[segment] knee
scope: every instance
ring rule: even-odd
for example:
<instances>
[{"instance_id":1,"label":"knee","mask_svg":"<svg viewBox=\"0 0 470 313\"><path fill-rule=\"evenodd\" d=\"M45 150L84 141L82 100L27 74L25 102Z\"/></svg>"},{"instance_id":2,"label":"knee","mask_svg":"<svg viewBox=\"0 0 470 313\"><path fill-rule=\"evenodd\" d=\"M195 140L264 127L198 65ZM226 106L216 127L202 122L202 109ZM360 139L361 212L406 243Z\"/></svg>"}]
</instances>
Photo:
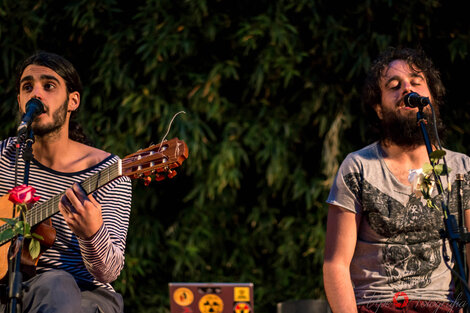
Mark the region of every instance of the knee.
<instances>
[{"instance_id":1,"label":"knee","mask_svg":"<svg viewBox=\"0 0 470 313\"><path fill-rule=\"evenodd\" d=\"M75 281L72 275L64 271L56 270L42 273L38 275L26 283L26 287L23 300L24 308L28 308L35 312L49 312L48 309L54 312L79 312L80 308L81 297L80 290Z\"/></svg>"},{"instance_id":2,"label":"knee","mask_svg":"<svg viewBox=\"0 0 470 313\"><path fill-rule=\"evenodd\" d=\"M80 293L80 290L75 280L72 275L67 272L59 270L53 270L42 273L38 275L36 280L31 284L30 289L38 289L48 291L53 291L55 295L62 294L60 293L71 294L76 293L79 297Z\"/></svg>"}]
</instances>

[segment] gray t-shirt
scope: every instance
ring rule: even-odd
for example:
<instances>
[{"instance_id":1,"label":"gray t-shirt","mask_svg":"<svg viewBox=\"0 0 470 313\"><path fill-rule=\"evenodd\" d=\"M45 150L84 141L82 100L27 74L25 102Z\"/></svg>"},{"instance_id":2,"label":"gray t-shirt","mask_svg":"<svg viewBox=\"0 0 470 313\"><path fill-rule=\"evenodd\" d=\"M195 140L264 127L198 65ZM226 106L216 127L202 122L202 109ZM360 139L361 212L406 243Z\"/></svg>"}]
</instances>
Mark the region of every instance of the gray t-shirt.
<instances>
[{"instance_id":1,"label":"gray t-shirt","mask_svg":"<svg viewBox=\"0 0 470 313\"><path fill-rule=\"evenodd\" d=\"M411 190L411 186L402 184L391 172L384 161L379 143L376 142L360 150L349 154L340 167L328 198L327 202L361 215L361 219L356 246L350 268L357 304L364 304L376 302L392 302L396 292L404 292L410 300L452 301L454 288L450 271L444 263L441 238L439 231L444 228L442 211L428 207L423 199L416 196ZM470 185L470 158L463 154L446 150L445 158L448 166L451 170L449 177L452 189L448 204L451 214L458 218L458 192L456 174L463 174L463 202L465 209L469 208ZM447 190L447 179L441 176L443 187ZM447 255L453 255L446 240ZM436 187L432 196L437 197ZM439 196L436 202L440 204Z\"/></svg>"}]
</instances>

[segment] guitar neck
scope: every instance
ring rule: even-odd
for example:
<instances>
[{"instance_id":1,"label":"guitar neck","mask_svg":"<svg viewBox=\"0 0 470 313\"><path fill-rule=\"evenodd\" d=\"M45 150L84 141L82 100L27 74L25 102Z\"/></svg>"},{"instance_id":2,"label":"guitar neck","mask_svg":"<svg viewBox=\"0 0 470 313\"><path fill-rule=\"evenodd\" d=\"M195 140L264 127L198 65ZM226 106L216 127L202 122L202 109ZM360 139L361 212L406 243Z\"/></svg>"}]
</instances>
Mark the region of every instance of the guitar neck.
<instances>
[{"instance_id":1,"label":"guitar neck","mask_svg":"<svg viewBox=\"0 0 470 313\"><path fill-rule=\"evenodd\" d=\"M91 176L80 184L87 194L89 194L117 178L123 175L133 179L145 178L147 183L151 180L151 175L155 180L159 181L167 177L171 178L176 175L175 168L181 165L188 157L188 148L185 142L176 138L167 141L163 141L159 144L142 149L119 160L98 173ZM31 209L26 212L25 217L26 222L31 226L36 226L53 215L59 212L59 203L65 192L60 194L56 195L44 202L35 204ZM5 206L8 213L0 217L4 218L6 217L11 218L12 214L12 203L8 200L8 196L4 194L5 200ZM0 226L0 234L11 227L7 222ZM5 243L11 239L13 235L11 237L3 236L0 242L0 247ZM3 206L2 197L0 199L0 213L6 213L1 210Z\"/></svg>"},{"instance_id":2,"label":"guitar neck","mask_svg":"<svg viewBox=\"0 0 470 313\"><path fill-rule=\"evenodd\" d=\"M118 177L122 176L122 161L118 159L118 161L101 171L91 176L81 183L80 184L87 194L89 194L100 188ZM35 226L53 215L59 212L58 206L61 199L65 192L54 196L45 202L34 205L26 214L26 220L31 226Z\"/></svg>"}]
</instances>

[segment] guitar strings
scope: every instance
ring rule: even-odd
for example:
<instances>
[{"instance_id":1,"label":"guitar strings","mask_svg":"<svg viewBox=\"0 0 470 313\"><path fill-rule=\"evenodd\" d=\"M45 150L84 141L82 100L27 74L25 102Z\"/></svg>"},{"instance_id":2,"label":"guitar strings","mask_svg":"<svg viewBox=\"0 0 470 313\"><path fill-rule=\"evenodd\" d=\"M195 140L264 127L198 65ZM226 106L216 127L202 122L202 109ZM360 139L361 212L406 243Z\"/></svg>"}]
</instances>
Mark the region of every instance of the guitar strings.
<instances>
[{"instance_id":1,"label":"guitar strings","mask_svg":"<svg viewBox=\"0 0 470 313\"><path fill-rule=\"evenodd\" d=\"M33 226L59 212L58 205L65 192L62 192L45 201L34 206L26 212L26 221L32 226ZM116 162L101 171L96 173L84 180L81 184L87 193L89 193L103 186L112 180L120 176L120 169L119 162ZM11 226L7 223L0 225L0 233L1 233ZM12 238L8 238L1 241L0 244L1 246Z\"/></svg>"},{"instance_id":2,"label":"guitar strings","mask_svg":"<svg viewBox=\"0 0 470 313\"><path fill-rule=\"evenodd\" d=\"M170 121L169 125L168 126L167 131L163 137L160 143L157 151L155 151L156 154L160 154L163 158L165 156L162 152L163 144L171 129L172 124L177 115L182 114L186 114L186 112L184 111L180 111L176 113L175 113ZM133 156L122 160L123 164L126 165L135 161L138 160L137 156ZM148 154L142 153L140 153L140 156L146 157L151 155L150 152Z\"/></svg>"},{"instance_id":3,"label":"guitar strings","mask_svg":"<svg viewBox=\"0 0 470 313\"><path fill-rule=\"evenodd\" d=\"M167 131L163 137L160 144L159 150L156 152L160 152L162 145L170 131L172 124L177 115L182 114L180 113L186 114L186 112L184 111L180 111L175 114L174 115L171 120L168 127Z\"/></svg>"},{"instance_id":4,"label":"guitar strings","mask_svg":"<svg viewBox=\"0 0 470 313\"><path fill-rule=\"evenodd\" d=\"M26 217L29 222L34 225L46 219L59 211L58 206L60 200L65 193L65 192L57 195L44 202L34 206L27 212ZM105 169L91 176L81 183L86 192L89 193L101 187L108 182L118 177L119 175L119 163L117 162ZM46 212L45 216L42 214Z\"/></svg>"}]
</instances>

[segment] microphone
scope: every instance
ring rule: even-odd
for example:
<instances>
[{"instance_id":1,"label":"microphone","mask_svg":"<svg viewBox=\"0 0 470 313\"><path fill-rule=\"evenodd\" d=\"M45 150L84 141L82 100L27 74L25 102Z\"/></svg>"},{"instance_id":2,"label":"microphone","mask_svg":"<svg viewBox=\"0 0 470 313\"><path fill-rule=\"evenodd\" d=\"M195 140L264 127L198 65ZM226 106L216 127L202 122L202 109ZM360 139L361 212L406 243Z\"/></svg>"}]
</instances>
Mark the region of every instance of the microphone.
<instances>
[{"instance_id":1,"label":"microphone","mask_svg":"<svg viewBox=\"0 0 470 313\"><path fill-rule=\"evenodd\" d=\"M21 122L17 130L18 133L24 133L28 129L35 118L42 113L45 113L44 106L42 102L38 99L36 98L32 98L26 103L25 112L21 120Z\"/></svg>"},{"instance_id":2,"label":"microphone","mask_svg":"<svg viewBox=\"0 0 470 313\"><path fill-rule=\"evenodd\" d=\"M404 102L405 106L412 108L422 108L430 104L430 101L428 97L424 97L415 92L412 92L404 96Z\"/></svg>"}]
</instances>

